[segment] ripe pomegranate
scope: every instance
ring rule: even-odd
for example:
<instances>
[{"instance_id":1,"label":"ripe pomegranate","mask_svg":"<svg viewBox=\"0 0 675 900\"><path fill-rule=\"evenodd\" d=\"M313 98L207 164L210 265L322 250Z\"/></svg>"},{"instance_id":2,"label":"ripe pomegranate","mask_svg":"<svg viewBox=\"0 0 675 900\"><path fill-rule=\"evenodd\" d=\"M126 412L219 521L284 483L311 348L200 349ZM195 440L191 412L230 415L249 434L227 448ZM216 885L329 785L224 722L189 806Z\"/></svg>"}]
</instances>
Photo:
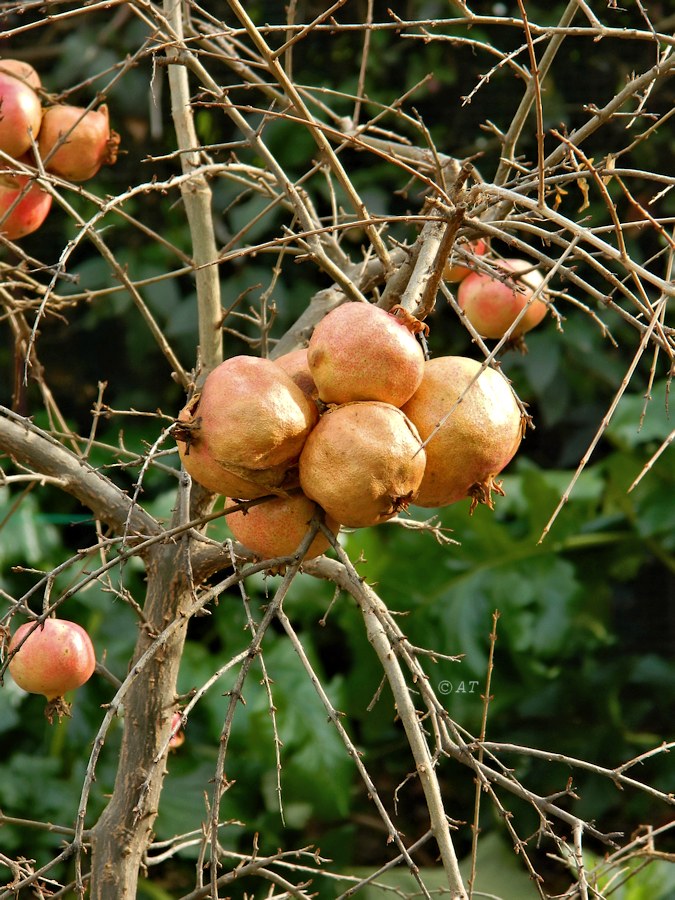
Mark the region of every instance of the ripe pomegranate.
<instances>
[{"instance_id":1,"label":"ripe pomegranate","mask_svg":"<svg viewBox=\"0 0 675 900\"><path fill-rule=\"evenodd\" d=\"M337 522L349 527L363 527L377 524L390 518L414 500L424 473L426 457L416 428L398 407L379 401L360 401L334 407L325 413L308 438L300 458L299 469L301 488L307 496L314 500Z\"/></svg>"},{"instance_id":2,"label":"ripe pomegranate","mask_svg":"<svg viewBox=\"0 0 675 900\"><path fill-rule=\"evenodd\" d=\"M87 110L82 107L58 104L45 109L38 141L39 151L47 170L71 181L84 181L94 176L103 165L111 165L116 163L120 138L118 134L110 129L108 107L104 103L96 110Z\"/></svg>"},{"instance_id":3,"label":"ripe pomegranate","mask_svg":"<svg viewBox=\"0 0 675 900\"><path fill-rule=\"evenodd\" d=\"M400 406L413 394L421 380L424 364L423 350L404 320L369 303L347 302L329 312L316 327L308 345L308 364L317 387L320 399L325 403L341 404L359 400L376 400Z\"/></svg>"},{"instance_id":4,"label":"ripe pomegranate","mask_svg":"<svg viewBox=\"0 0 675 900\"><path fill-rule=\"evenodd\" d=\"M44 190L27 175L5 172L0 175L0 231L8 240L15 240L25 237L40 228L49 213L52 203L52 195Z\"/></svg>"},{"instance_id":5,"label":"ripe pomegranate","mask_svg":"<svg viewBox=\"0 0 675 900\"><path fill-rule=\"evenodd\" d=\"M245 511L238 511L227 515L227 522L235 538L257 556L262 559L293 555L305 536L310 522L316 511L316 504L300 491L289 496L270 499ZM330 547L330 543L323 533L319 532L313 540L304 558L309 559L322 554ZM340 525L327 515L325 525L335 534L339 531Z\"/></svg>"},{"instance_id":6,"label":"ripe pomegranate","mask_svg":"<svg viewBox=\"0 0 675 900\"><path fill-rule=\"evenodd\" d=\"M196 439L203 439L206 449L220 465L241 477L268 485L270 477L275 487L282 484L286 471L295 466L306 439L318 418L317 408L284 371L271 360L245 356L236 356L226 360L212 371L205 380L192 423L192 431Z\"/></svg>"},{"instance_id":7,"label":"ripe pomegranate","mask_svg":"<svg viewBox=\"0 0 675 900\"><path fill-rule=\"evenodd\" d=\"M445 266L443 274L444 280L453 283L460 282L475 271L464 264L454 262L452 253ZM482 238L468 243L467 248L471 253L477 256L485 255L487 251L487 244Z\"/></svg>"},{"instance_id":8,"label":"ripe pomegranate","mask_svg":"<svg viewBox=\"0 0 675 900\"><path fill-rule=\"evenodd\" d=\"M34 90L38 92L42 85L39 74L31 64L17 59L0 59L0 74L5 75L10 75L22 81Z\"/></svg>"},{"instance_id":9,"label":"ripe pomegranate","mask_svg":"<svg viewBox=\"0 0 675 900\"><path fill-rule=\"evenodd\" d=\"M175 711L172 716L171 727L173 733L169 740L169 748L173 751L177 750L185 741L185 734L182 728L182 716L179 711Z\"/></svg>"},{"instance_id":10,"label":"ripe pomegranate","mask_svg":"<svg viewBox=\"0 0 675 900\"><path fill-rule=\"evenodd\" d=\"M87 632L76 622L49 617L41 626L31 622L21 624L10 641L9 652L16 650L9 663L9 670L15 682L23 689L32 693L42 694L49 700L44 714L51 722L54 715L68 715L70 707L62 697L65 693L83 685L93 674L96 663L94 648Z\"/></svg>"},{"instance_id":11,"label":"ripe pomegranate","mask_svg":"<svg viewBox=\"0 0 675 900\"><path fill-rule=\"evenodd\" d=\"M242 499L254 499L267 495L273 487L278 487L283 481L286 474L284 468L278 475L278 485L257 483L223 467L214 459L207 447L198 427L192 431L191 427L198 418L199 394L195 396L178 415L178 421L187 425L184 429L178 428L176 432L176 440L181 461L184 467L191 477L209 491L231 497ZM263 476L269 480L269 472L264 472ZM255 479L258 474L251 472Z\"/></svg>"},{"instance_id":12,"label":"ripe pomegranate","mask_svg":"<svg viewBox=\"0 0 675 900\"><path fill-rule=\"evenodd\" d=\"M472 500L471 510L478 502L492 505L491 492L502 490L494 480L515 454L522 438L524 423L511 387L500 372L489 368L483 370L477 361L463 357L445 356L426 361L424 377L419 389L402 409L414 424L425 442L427 464L415 503L424 507L446 506L469 496Z\"/></svg>"},{"instance_id":13,"label":"ripe pomegranate","mask_svg":"<svg viewBox=\"0 0 675 900\"><path fill-rule=\"evenodd\" d=\"M274 362L282 368L293 380L309 399L316 400L318 397L318 391L310 370L308 362L308 352L306 348L302 348L287 353L275 359Z\"/></svg>"},{"instance_id":14,"label":"ripe pomegranate","mask_svg":"<svg viewBox=\"0 0 675 900\"><path fill-rule=\"evenodd\" d=\"M27 65L15 60L0 60L0 150L17 159L31 149L31 137L37 139L41 127L42 117L42 108L40 98L31 85L30 69L21 68Z\"/></svg>"},{"instance_id":15,"label":"ripe pomegranate","mask_svg":"<svg viewBox=\"0 0 675 900\"><path fill-rule=\"evenodd\" d=\"M531 262L523 259L506 259L495 262L495 266L506 275L514 275L503 281L487 274L475 272L466 277L459 286L457 300L467 317L483 338L500 339L506 334L543 280L543 274L538 270L532 268ZM514 338L520 337L540 323L547 311L547 305L542 299L538 298L531 302L523 316L510 334Z\"/></svg>"}]
</instances>

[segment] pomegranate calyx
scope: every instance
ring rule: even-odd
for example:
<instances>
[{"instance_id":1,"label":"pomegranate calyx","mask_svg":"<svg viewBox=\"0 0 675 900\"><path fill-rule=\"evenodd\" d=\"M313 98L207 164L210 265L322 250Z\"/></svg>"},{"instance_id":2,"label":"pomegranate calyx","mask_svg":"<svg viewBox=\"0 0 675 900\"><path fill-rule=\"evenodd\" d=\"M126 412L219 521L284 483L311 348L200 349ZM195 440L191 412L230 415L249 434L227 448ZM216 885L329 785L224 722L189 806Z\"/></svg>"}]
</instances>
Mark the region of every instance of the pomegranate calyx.
<instances>
[{"instance_id":1,"label":"pomegranate calyx","mask_svg":"<svg viewBox=\"0 0 675 900\"><path fill-rule=\"evenodd\" d=\"M469 489L468 494L471 499L471 503L469 512L472 516L478 505L487 505L490 510L494 510L494 501L492 496L493 492L500 496L505 496L505 492L502 485L503 481L496 481L494 476L490 475L484 482L475 482Z\"/></svg>"},{"instance_id":2,"label":"pomegranate calyx","mask_svg":"<svg viewBox=\"0 0 675 900\"><path fill-rule=\"evenodd\" d=\"M425 337L429 335L429 326L416 317L400 304L398 304L389 309L389 314L395 318L409 330L413 334L423 333Z\"/></svg>"},{"instance_id":3,"label":"pomegranate calyx","mask_svg":"<svg viewBox=\"0 0 675 900\"><path fill-rule=\"evenodd\" d=\"M59 696L50 699L45 707L44 714L50 725L52 725L56 716L60 725L64 717L71 717L71 704L67 702L63 696Z\"/></svg>"}]
</instances>

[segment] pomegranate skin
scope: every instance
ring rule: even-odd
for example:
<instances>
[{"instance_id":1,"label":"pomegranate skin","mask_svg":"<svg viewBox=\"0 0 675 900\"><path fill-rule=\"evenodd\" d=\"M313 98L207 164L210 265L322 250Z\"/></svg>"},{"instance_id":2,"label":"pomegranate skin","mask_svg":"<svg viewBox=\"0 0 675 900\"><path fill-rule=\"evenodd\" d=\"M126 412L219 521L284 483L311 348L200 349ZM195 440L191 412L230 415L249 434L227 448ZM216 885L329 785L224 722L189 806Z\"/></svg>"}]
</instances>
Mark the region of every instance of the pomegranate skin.
<instances>
[{"instance_id":1,"label":"pomegranate skin","mask_svg":"<svg viewBox=\"0 0 675 900\"><path fill-rule=\"evenodd\" d=\"M44 222L52 206L52 195L42 189L36 182L32 182L30 177L19 173L13 174L3 173L0 177L0 231L8 240L18 240L38 230Z\"/></svg>"},{"instance_id":2,"label":"pomegranate skin","mask_svg":"<svg viewBox=\"0 0 675 900\"><path fill-rule=\"evenodd\" d=\"M468 497L472 498L472 508L477 501L491 505L491 490L497 489L494 479L513 458L521 442L523 431L522 415L510 386L501 373L489 368L483 370L477 361L463 357L445 356L426 361L424 379L417 392L402 409L415 425L426 444L427 465L415 502L418 506L435 508L451 504ZM464 390L468 391L458 406L454 407Z\"/></svg>"},{"instance_id":3,"label":"pomegranate skin","mask_svg":"<svg viewBox=\"0 0 675 900\"><path fill-rule=\"evenodd\" d=\"M47 170L70 181L78 182L90 179L104 166L116 163L120 139L118 134L110 129L108 107L104 103L96 110L87 110L82 107L58 104L45 109L38 141L39 150Z\"/></svg>"},{"instance_id":4,"label":"pomegranate skin","mask_svg":"<svg viewBox=\"0 0 675 900\"><path fill-rule=\"evenodd\" d=\"M354 401L381 401L400 407L413 394L421 380L424 364L424 354L421 346L404 323L395 316L369 303L347 302L329 312L316 327L308 345L308 364L322 401L328 404L342 404Z\"/></svg>"},{"instance_id":5,"label":"pomegranate skin","mask_svg":"<svg viewBox=\"0 0 675 900\"><path fill-rule=\"evenodd\" d=\"M226 469L215 460L206 446L197 429L194 434L187 433L184 441L177 436L176 441L182 465L192 478L209 491L238 499L256 499L270 493L270 486L255 482ZM189 426L194 422L199 403L198 394L179 414L178 421ZM285 476L285 472L281 472L279 479L281 484ZM251 472L252 477L256 478L258 473Z\"/></svg>"},{"instance_id":6,"label":"pomegranate skin","mask_svg":"<svg viewBox=\"0 0 675 900\"><path fill-rule=\"evenodd\" d=\"M295 465L308 435L318 418L317 408L286 373L271 360L245 356L235 356L226 360L210 373L204 382L197 413L202 437L208 450L216 461L231 471L268 469L276 467L289 468Z\"/></svg>"},{"instance_id":7,"label":"pomegranate skin","mask_svg":"<svg viewBox=\"0 0 675 900\"><path fill-rule=\"evenodd\" d=\"M36 91L40 89L42 85L40 77L38 73L32 65L24 61L8 58L10 59L0 59L0 74L5 75L10 75L17 78Z\"/></svg>"},{"instance_id":8,"label":"pomegranate skin","mask_svg":"<svg viewBox=\"0 0 675 900\"><path fill-rule=\"evenodd\" d=\"M482 337L492 339L501 339L510 329L523 308L527 305L535 290L544 281L540 271L532 268L532 263L523 259L506 259L495 262L495 266L506 274L524 272L518 280L501 281L485 273L474 272L466 277L458 287L457 300L467 317ZM547 304L538 297L529 306L517 325L510 333L511 338L518 338L538 325L547 313Z\"/></svg>"},{"instance_id":9,"label":"pomegranate skin","mask_svg":"<svg viewBox=\"0 0 675 900\"><path fill-rule=\"evenodd\" d=\"M323 415L306 442L299 464L300 485L305 494L315 501L336 521L347 527L365 527L386 521L413 502L424 473L426 457L416 428L398 407L379 401L359 401L332 408Z\"/></svg>"},{"instance_id":10,"label":"pomegranate skin","mask_svg":"<svg viewBox=\"0 0 675 900\"><path fill-rule=\"evenodd\" d=\"M43 625L36 627L34 622L26 622L18 628L11 639L9 647L10 652L28 635L25 641L10 661L9 670L15 682L26 691L43 695L51 701L84 684L94 672L96 663L94 647L86 631L76 623L61 619L47 618Z\"/></svg>"},{"instance_id":11,"label":"pomegranate skin","mask_svg":"<svg viewBox=\"0 0 675 900\"><path fill-rule=\"evenodd\" d=\"M453 263L451 257L446 264L443 274L444 280L451 283L456 283L460 282L475 271L467 266L460 263ZM478 239L469 243L467 248L470 252L477 256L485 255L487 251L487 243L482 239Z\"/></svg>"},{"instance_id":12,"label":"pomegranate skin","mask_svg":"<svg viewBox=\"0 0 675 900\"><path fill-rule=\"evenodd\" d=\"M316 504L303 493L299 492L290 496L271 499L246 511L238 511L227 515L227 522L235 539L252 551L256 556L262 559L293 555L304 538L311 520L316 510ZM317 533L303 558L309 559L320 555L330 548L330 543L323 533ZM340 525L330 517L326 515L325 526L336 535L339 531Z\"/></svg>"},{"instance_id":13,"label":"pomegranate skin","mask_svg":"<svg viewBox=\"0 0 675 900\"><path fill-rule=\"evenodd\" d=\"M274 362L284 370L300 388L307 397L313 400L318 399L318 391L310 370L308 362L308 352L306 348L301 348L287 353L275 359Z\"/></svg>"},{"instance_id":14,"label":"pomegranate skin","mask_svg":"<svg viewBox=\"0 0 675 900\"><path fill-rule=\"evenodd\" d=\"M0 62L0 148L6 153L16 159L28 152L31 147L31 135L37 141L42 121L42 108L40 98L30 85L29 80L18 77L11 73L12 68L16 69L16 74L19 75L19 66L18 61L5 60ZM1 71L3 65L10 71Z\"/></svg>"}]
</instances>

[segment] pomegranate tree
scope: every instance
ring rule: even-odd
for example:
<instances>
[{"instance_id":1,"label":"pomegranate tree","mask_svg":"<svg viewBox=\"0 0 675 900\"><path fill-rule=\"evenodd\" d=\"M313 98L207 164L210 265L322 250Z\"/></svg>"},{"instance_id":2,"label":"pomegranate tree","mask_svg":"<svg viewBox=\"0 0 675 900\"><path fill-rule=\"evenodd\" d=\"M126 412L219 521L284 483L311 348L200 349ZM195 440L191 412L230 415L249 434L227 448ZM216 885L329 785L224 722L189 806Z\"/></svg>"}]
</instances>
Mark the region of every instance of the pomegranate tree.
<instances>
[{"instance_id":1,"label":"pomegranate tree","mask_svg":"<svg viewBox=\"0 0 675 900\"><path fill-rule=\"evenodd\" d=\"M56 618L48 618L42 623L28 622L20 625L10 640L9 653L14 653L9 664L9 670L15 682L25 691L44 695L49 701L44 713L51 723L54 715L61 717L69 714L70 707L64 698L64 694L81 686L92 676L96 666L95 652L90 638L85 629L75 622Z\"/></svg>"},{"instance_id":2,"label":"pomegranate tree","mask_svg":"<svg viewBox=\"0 0 675 900\"><path fill-rule=\"evenodd\" d=\"M77 182L91 179L103 165L111 165L116 163L120 138L116 131L110 130L108 107L104 104L94 111L77 106L58 104L45 109L38 142L40 154L47 170L68 180Z\"/></svg>"}]
</instances>

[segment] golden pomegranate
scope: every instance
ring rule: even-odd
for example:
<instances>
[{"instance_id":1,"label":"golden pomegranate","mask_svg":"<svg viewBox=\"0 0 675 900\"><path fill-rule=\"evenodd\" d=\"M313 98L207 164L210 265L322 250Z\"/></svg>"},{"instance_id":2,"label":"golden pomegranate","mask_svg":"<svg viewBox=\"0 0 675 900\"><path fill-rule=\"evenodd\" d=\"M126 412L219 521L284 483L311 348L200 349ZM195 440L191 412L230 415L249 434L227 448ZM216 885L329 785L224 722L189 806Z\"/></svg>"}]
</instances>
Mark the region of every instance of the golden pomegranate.
<instances>
[{"instance_id":1,"label":"golden pomegranate","mask_svg":"<svg viewBox=\"0 0 675 900\"><path fill-rule=\"evenodd\" d=\"M334 407L324 414L308 438L300 458L299 467L300 484L305 494L316 502L336 521L348 527L363 527L377 524L390 518L413 501L423 477L426 457L416 428L396 406L378 401L360 401Z\"/></svg>"},{"instance_id":2,"label":"golden pomegranate","mask_svg":"<svg viewBox=\"0 0 675 900\"><path fill-rule=\"evenodd\" d=\"M251 508L246 511L237 511L227 515L227 521L234 538L263 560L294 555L307 532L311 520L317 510L316 504L300 491L289 496L273 498ZM330 542L322 532L317 532L304 557L308 559L323 554L330 546ZM326 527L335 534L339 532L340 525L327 515L325 522ZM232 506L233 501L228 501L225 507Z\"/></svg>"},{"instance_id":3,"label":"golden pomegranate","mask_svg":"<svg viewBox=\"0 0 675 900\"><path fill-rule=\"evenodd\" d=\"M438 507L447 505L468 497L472 498L472 510L478 502L492 505L491 492L500 489L494 480L516 453L523 435L524 421L510 385L501 373L491 368L482 369L479 362L464 357L446 356L426 361L423 381L414 396L401 408L417 428L425 444L427 464L415 503L424 507Z\"/></svg>"},{"instance_id":4,"label":"golden pomegranate","mask_svg":"<svg viewBox=\"0 0 675 900\"><path fill-rule=\"evenodd\" d=\"M214 459L230 471L262 470L277 467L289 468L296 463L306 439L318 417L316 407L286 373L270 360L245 356L236 356L226 360L210 372L204 383L195 417L201 436Z\"/></svg>"},{"instance_id":5,"label":"golden pomegranate","mask_svg":"<svg viewBox=\"0 0 675 900\"><path fill-rule=\"evenodd\" d=\"M187 427L177 429L176 442L182 464L191 477L209 491L238 499L255 499L270 493L273 485L255 482L224 468L213 458L200 434L199 428L191 429L196 417L200 397L196 395L179 414L178 421ZM259 473L252 470L250 474L254 479L263 474L269 478L269 473ZM281 484L285 477L285 469L276 474Z\"/></svg>"}]
</instances>

